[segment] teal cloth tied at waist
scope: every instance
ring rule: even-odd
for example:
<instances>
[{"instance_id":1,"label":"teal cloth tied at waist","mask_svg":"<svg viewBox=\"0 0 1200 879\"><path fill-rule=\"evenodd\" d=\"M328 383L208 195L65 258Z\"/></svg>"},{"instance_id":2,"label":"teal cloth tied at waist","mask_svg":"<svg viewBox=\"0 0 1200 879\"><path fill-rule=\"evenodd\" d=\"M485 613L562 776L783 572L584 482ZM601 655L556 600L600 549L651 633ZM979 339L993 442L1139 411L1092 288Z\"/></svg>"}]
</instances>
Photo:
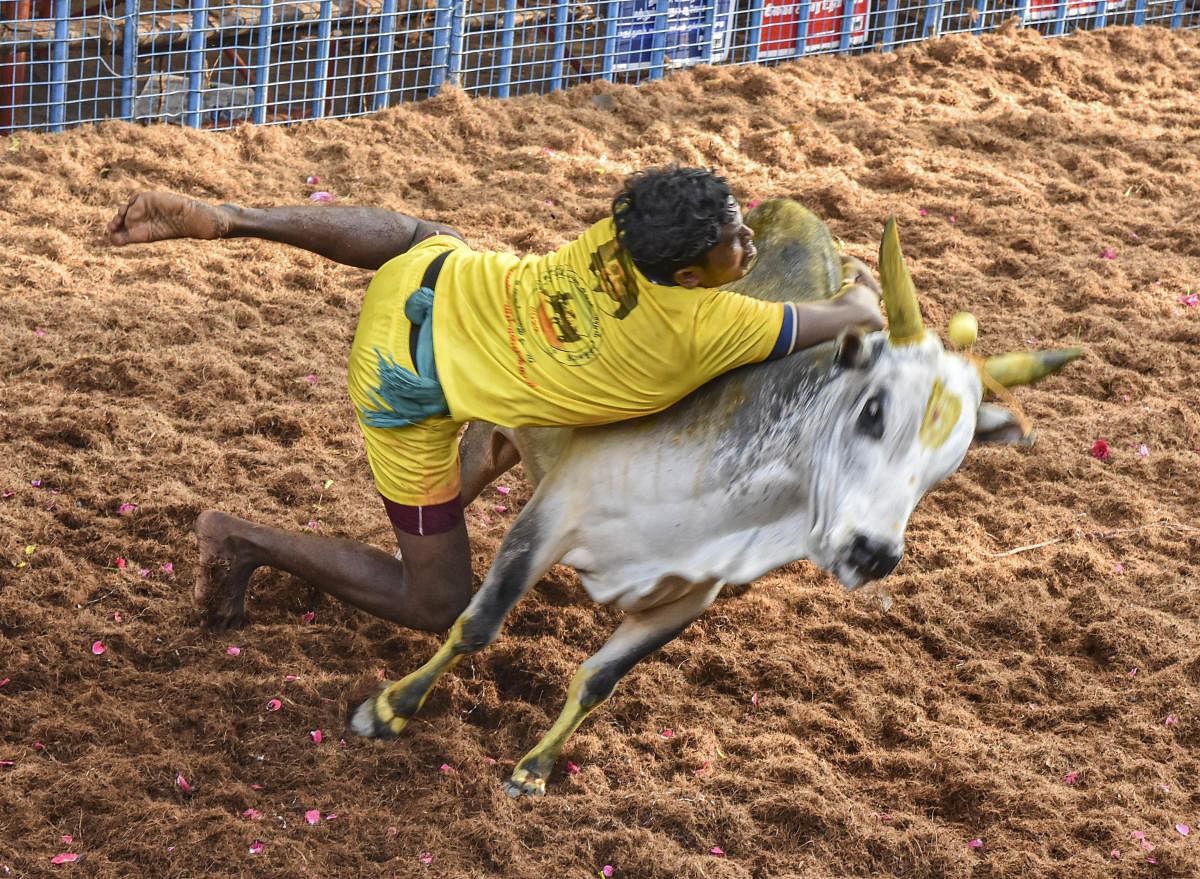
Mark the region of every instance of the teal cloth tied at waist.
<instances>
[{"instance_id":1,"label":"teal cloth tied at waist","mask_svg":"<svg viewBox=\"0 0 1200 879\"><path fill-rule=\"evenodd\" d=\"M367 425L378 428L402 427L436 416L448 416L448 404L438 379L435 365L432 331L432 311L434 292L430 286L421 286L409 296L404 306L405 315L412 325L410 336L410 350L416 373L398 364L376 346L378 385L370 389L372 401L379 409L360 408L360 418Z\"/></svg>"}]
</instances>

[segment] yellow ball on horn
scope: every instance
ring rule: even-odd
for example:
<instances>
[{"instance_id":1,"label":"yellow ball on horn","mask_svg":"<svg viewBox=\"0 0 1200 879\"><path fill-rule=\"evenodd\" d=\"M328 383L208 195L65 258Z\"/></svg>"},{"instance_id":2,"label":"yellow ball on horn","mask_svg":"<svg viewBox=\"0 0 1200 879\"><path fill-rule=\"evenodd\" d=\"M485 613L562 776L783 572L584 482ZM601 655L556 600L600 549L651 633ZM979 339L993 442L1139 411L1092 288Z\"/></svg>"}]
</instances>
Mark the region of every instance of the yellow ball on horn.
<instances>
[{"instance_id":1,"label":"yellow ball on horn","mask_svg":"<svg viewBox=\"0 0 1200 879\"><path fill-rule=\"evenodd\" d=\"M957 348L970 348L975 344L978 334L978 323L974 315L968 312L959 312L952 317L949 323L948 330L949 339Z\"/></svg>"}]
</instances>

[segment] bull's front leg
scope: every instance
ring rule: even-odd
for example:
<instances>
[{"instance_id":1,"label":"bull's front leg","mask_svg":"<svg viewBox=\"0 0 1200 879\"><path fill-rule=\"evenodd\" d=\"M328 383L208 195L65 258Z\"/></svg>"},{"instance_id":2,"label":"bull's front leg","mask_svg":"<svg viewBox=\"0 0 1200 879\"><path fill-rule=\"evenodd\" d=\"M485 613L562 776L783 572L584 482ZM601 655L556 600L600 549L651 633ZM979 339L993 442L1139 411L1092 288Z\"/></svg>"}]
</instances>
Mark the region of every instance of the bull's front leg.
<instances>
[{"instance_id":1,"label":"bull's front leg","mask_svg":"<svg viewBox=\"0 0 1200 879\"><path fill-rule=\"evenodd\" d=\"M524 795L540 796L545 794L546 781L568 739L588 715L610 697L616 685L632 667L655 650L672 640L708 608L724 583L709 581L697 584L691 592L668 604L628 614L602 649L584 662L572 679L564 708L551 728L535 747L524 756L502 787L512 797Z\"/></svg>"},{"instance_id":2,"label":"bull's front leg","mask_svg":"<svg viewBox=\"0 0 1200 879\"><path fill-rule=\"evenodd\" d=\"M483 584L449 631L447 639L431 659L419 669L396 682L386 683L377 695L363 702L353 714L349 725L355 733L363 737L391 738L399 734L424 703L435 683L465 655L477 652L494 641L508 612L556 559L544 540L539 539L535 504L531 501L522 512L507 535Z\"/></svg>"}]
</instances>

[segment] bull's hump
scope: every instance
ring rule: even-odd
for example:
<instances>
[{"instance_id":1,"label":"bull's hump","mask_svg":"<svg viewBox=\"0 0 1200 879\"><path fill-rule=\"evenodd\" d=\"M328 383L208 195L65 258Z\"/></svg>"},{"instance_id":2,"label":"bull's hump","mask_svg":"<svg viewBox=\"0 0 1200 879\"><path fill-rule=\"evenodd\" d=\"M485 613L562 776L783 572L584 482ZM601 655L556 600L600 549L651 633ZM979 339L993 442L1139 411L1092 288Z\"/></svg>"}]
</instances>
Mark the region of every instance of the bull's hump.
<instances>
[{"instance_id":1,"label":"bull's hump","mask_svg":"<svg viewBox=\"0 0 1200 879\"><path fill-rule=\"evenodd\" d=\"M746 221L754 231L759 254L750 272L742 279L732 284L731 288L748 296L771 301L808 301L829 298L841 285L841 261L829 230L818 217L794 201L781 199L761 203L747 215Z\"/></svg>"}]
</instances>

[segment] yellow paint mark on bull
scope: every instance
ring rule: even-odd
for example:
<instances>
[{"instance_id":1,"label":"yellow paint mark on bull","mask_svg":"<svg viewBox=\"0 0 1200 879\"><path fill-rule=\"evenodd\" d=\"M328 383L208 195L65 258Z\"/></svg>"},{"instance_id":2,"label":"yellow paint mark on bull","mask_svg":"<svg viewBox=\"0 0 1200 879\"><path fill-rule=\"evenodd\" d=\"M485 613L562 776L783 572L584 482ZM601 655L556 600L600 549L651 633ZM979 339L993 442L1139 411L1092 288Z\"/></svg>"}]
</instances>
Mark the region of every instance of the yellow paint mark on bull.
<instances>
[{"instance_id":1,"label":"yellow paint mark on bull","mask_svg":"<svg viewBox=\"0 0 1200 879\"><path fill-rule=\"evenodd\" d=\"M935 379L925 408L923 420L919 430L919 439L923 450L939 449L948 438L961 413L962 407L961 399L955 394L948 392L940 379Z\"/></svg>"}]
</instances>

